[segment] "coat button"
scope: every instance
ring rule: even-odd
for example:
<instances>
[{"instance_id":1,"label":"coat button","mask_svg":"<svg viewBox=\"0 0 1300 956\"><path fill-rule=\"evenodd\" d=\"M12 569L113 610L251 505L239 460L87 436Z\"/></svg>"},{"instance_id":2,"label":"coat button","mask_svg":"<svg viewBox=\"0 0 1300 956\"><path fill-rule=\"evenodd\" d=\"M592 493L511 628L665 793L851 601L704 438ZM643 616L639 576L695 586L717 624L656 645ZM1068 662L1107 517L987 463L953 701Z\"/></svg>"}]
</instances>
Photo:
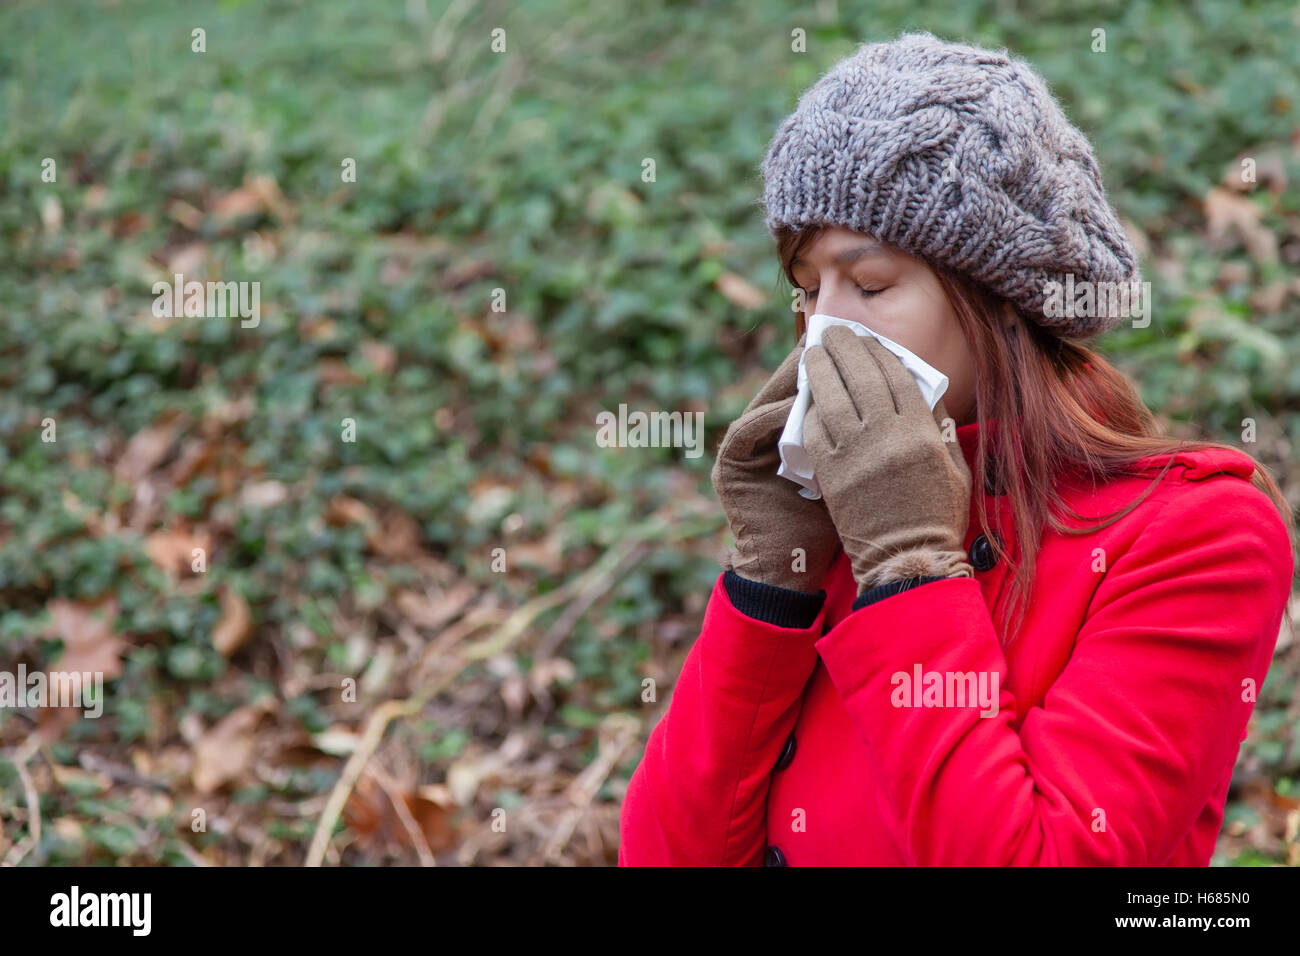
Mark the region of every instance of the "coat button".
<instances>
[{"instance_id":1,"label":"coat button","mask_svg":"<svg viewBox=\"0 0 1300 956\"><path fill-rule=\"evenodd\" d=\"M969 553L970 561L974 569L978 572L983 572L989 570L995 565L997 557L987 536L981 533L972 543Z\"/></svg>"},{"instance_id":2,"label":"coat button","mask_svg":"<svg viewBox=\"0 0 1300 956\"><path fill-rule=\"evenodd\" d=\"M790 764L794 757L796 749L796 739L793 731L788 737L780 756L774 767L774 771L780 771L786 769Z\"/></svg>"},{"instance_id":3,"label":"coat button","mask_svg":"<svg viewBox=\"0 0 1300 956\"><path fill-rule=\"evenodd\" d=\"M784 855L777 847L770 845L766 847L763 865L766 867L783 867L787 865Z\"/></svg>"}]
</instances>

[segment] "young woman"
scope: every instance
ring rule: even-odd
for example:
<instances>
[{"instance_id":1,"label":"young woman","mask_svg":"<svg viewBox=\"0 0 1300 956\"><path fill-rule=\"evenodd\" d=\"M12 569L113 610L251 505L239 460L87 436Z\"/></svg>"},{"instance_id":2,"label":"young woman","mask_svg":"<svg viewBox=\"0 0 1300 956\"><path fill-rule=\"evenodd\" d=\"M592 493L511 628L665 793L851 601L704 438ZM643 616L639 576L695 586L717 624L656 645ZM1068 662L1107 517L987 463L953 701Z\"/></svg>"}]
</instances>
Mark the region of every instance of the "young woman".
<instances>
[{"instance_id":1,"label":"young woman","mask_svg":"<svg viewBox=\"0 0 1300 956\"><path fill-rule=\"evenodd\" d=\"M1275 484L1248 454L1228 446L1163 439L1130 382L1081 342L1123 321L1114 296L1079 297L1076 310L1052 308L1053 282L1093 291L1139 281L1135 254L1105 196L1092 151L1027 64L999 53L914 35L863 47L819 79L777 131L764 163L766 213L786 274L816 311L863 324L948 375L950 387L932 412L903 364L875 340L835 326L804 356L813 399L804 434L823 498L809 501L778 470L777 440L792 409L803 339L724 436L712 476L736 541L663 719L653 730L622 807L620 863L718 865L1207 865L1215 845L1234 762L1275 645L1293 580L1293 518Z\"/></svg>"}]
</instances>

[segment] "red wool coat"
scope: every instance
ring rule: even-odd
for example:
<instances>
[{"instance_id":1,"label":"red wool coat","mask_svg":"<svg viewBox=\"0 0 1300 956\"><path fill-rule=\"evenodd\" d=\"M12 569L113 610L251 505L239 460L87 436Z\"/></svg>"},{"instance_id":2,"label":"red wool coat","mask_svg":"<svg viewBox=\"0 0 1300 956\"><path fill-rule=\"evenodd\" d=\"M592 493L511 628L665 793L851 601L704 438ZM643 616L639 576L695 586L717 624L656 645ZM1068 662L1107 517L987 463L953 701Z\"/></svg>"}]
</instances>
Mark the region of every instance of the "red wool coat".
<instances>
[{"instance_id":1,"label":"red wool coat","mask_svg":"<svg viewBox=\"0 0 1300 956\"><path fill-rule=\"evenodd\" d=\"M653 730L627 790L621 817L619 865L1207 865L1213 851L1235 760L1275 646L1292 579L1294 557L1284 523L1270 500L1248 482L1254 463L1237 450L1180 453L1156 490L1122 520L1085 536L1044 532L1030 606L1019 637L1003 648L994 614L1007 596L1007 563L992 563L976 517L974 494L984 494L995 532L1015 554L1017 536L1004 503L974 482L967 545L977 575L928 583L852 611L857 589L842 551L824 584L828 599L809 628L786 628L750 618L732 606L720 574L665 715ZM1061 485L1065 500L1084 516L1107 514L1141 494L1167 457L1144 459L1145 473L1097 489ZM996 712L962 700L944 675L948 698L905 687L903 678L973 672L998 701ZM962 451L973 466L978 422L957 429Z\"/></svg>"}]
</instances>

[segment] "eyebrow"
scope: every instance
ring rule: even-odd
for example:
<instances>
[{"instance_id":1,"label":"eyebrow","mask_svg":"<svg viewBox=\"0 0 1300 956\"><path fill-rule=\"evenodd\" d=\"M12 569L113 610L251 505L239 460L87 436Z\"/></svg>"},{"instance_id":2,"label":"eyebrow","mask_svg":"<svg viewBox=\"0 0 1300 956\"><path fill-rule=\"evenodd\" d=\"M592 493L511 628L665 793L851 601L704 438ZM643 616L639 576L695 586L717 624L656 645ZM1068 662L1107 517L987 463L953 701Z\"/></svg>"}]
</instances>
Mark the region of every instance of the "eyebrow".
<instances>
[{"instance_id":1,"label":"eyebrow","mask_svg":"<svg viewBox=\"0 0 1300 956\"><path fill-rule=\"evenodd\" d=\"M888 251L879 244L873 244L857 246L843 251L835 255L832 260L833 265L845 265L856 261L866 256L888 256ZM807 263L800 256L791 261L791 267Z\"/></svg>"}]
</instances>

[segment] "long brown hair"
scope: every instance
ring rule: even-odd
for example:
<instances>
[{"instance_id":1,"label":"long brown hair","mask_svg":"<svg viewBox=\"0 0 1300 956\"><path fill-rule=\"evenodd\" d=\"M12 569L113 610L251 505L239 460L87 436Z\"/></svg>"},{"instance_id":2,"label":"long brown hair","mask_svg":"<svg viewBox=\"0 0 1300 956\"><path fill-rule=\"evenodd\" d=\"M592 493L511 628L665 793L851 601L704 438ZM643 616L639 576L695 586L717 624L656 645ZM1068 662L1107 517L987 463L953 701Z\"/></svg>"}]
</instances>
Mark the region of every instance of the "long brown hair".
<instances>
[{"instance_id":1,"label":"long brown hair","mask_svg":"<svg viewBox=\"0 0 1300 956\"><path fill-rule=\"evenodd\" d=\"M1006 610L1012 622L1003 621L1004 645L1012 640L1021 626L1033 584L1035 560L1045 525L1065 534L1083 535L1108 526L1133 510L1157 488L1172 460L1131 503L1107 516L1082 516L1066 505L1058 493L1057 478L1067 473L1099 486L1131 471L1138 459L1187 451L1231 447L1218 442L1183 440L1160 434L1158 424L1129 379L1092 349L1049 333L1009 301L968 278L939 264L931 263L972 350L976 368L976 421L998 419L997 440L992 442L981 428L972 472L1007 496L1018 539L1018 557L1008 554L990 527L983 494L977 496L978 523L1001 560L1011 561L1014 571ZM798 289L791 263L825 227L779 230L778 255L787 280ZM1294 543L1296 523L1288 502L1263 465L1256 461L1251 483L1273 500ZM1082 527L1065 525L1059 515L1098 523ZM796 339L804 334L806 316L797 310ZM1289 606L1285 616L1289 629L1293 624Z\"/></svg>"}]
</instances>

